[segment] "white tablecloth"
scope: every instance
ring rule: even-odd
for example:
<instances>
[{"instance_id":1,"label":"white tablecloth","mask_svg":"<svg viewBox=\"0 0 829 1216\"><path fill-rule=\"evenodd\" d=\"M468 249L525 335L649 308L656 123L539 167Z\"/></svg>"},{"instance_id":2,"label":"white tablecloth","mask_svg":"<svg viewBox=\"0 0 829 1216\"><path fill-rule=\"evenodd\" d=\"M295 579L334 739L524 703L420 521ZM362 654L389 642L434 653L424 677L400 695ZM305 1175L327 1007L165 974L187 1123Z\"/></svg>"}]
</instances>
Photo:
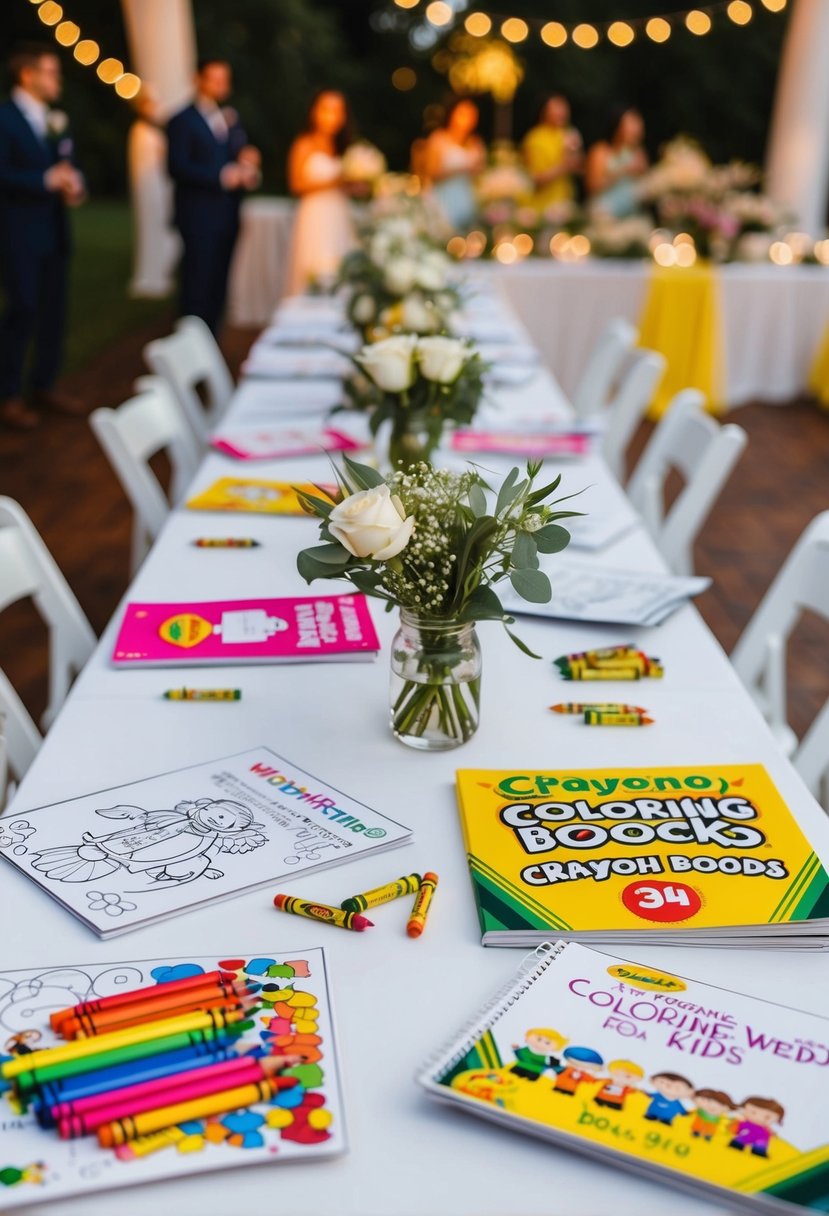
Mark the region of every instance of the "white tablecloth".
<instances>
[{"instance_id":1,"label":"white tablecloth","mask_svg":"<svg viewBox=\"0 0 829 1216\"><path fill-rule=\"evenodd\" d=\"M558 654L618 640L618 630L523 619L519 632L545 659L536 662L518 653L497 624L480 627L484 656L481 728L459 752L428 755L396 744L388 728L388 652L396 618L374 610L384 649L376 663L222 668L221 684L243 689L242 700L231 705L166 703L160 693L191 678L183 669L115 671L108 664L115 633L111 624L47 738L15 801L16 812L264 744L415 829L415 842L397 857L366 857L285 888L332 903L405 871L434 869L441 879L425 935L416 942L404 937L399 915L384 916L363 936L274 913L269 892L256 892L102 943L15 870L4 869L4 967L25 967L219 952L219 957L326 947L332 972L351 1149L347 1155L329 1163L240 1170L112 1193L89 1193L59 1208L72 1216L217 1216L228 1211L307 1213L319 1216L633 1216L669 1208L673 1216L713 1216L714 1207L438 1106L423 1096L412 1080L415 1070L515 972L520 952L482 949L455 804L455 767L590 767L710 764L761 761L822 853L829 847L827 820L780 751L695 608L688 605L658 629L638 630L638 641L665 662L666 676L641 694L657 722L646 730L574 730L546 708L565 692L549 661ZM176 510L138 574L127 598L152 601L305 593L294 563L298 549L316 541L316 523L309 518L246 517L244 531L263 545L248 551L202 550L190 544L196 536L226 531L229 517ZM822 959L786 954L644 949L635 952L640 961L821 1012L829 999L829 975ZM231 408L231 420L265 415L279 401L300 404L296 385L263 381L244 383ZM564 469L564 489L595 486L595 509L613 512L625 505L621 490L597 458ZM639 526L595 560L654 570L664 566ZM256 464L256 476L299 479L331 475L324 458ZM509 390L534 409L561 401L556 384L544 371L524 390ZM229 458L211 452L196 477L195 490L239 468ZM54 1204L28 1210L55 1216Z\"/></svg>"},{"instance_id":2,"label":"white tablecloth","mask_svg":"<svg viewBox=\"0 0 829 1216\"><path fill-rule=\"evenodd\" d=\"M804 390L809 369L829 320L829 269L821 266L778 267L771 264L729 264L720 269L726 379L726 403L733 407L755 399L784 404ZM481 273L501 283L546 361L567 394L571 394L599 331L615 315L637 322L644 302L649 267L646 263L605 260L566 264L544 259L532 259L510 266L470 263L464 268L474 278ZM283 292L293 204L287 199L255 198L244 204L242 232L231 279L230 317L234 324L260 326L267 322Z\"/></svg>"}]
</instances>

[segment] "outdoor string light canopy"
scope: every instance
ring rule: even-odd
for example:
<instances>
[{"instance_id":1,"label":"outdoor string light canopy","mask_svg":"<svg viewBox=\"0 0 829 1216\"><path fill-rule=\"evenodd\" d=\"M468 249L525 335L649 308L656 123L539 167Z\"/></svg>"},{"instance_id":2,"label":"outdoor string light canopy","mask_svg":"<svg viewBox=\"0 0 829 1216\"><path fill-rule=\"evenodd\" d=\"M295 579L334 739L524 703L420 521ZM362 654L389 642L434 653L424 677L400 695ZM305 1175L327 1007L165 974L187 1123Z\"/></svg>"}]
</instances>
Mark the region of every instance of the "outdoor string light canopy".
<instances>
[{"instance_id":1,"label":"outdoor string light canopy","mask_svg":"<svg viewBox=\"0 0 829 1216\"><path fill-rule=\"evenodd\" d=\"M28 0L32 4L38 6L37 13L42 23L51 29L57 43L66 49L73 48L74 59L83 66L91 67L97 64L96 73L102 82L114 88L118 96L125 100L133 99L140 91L142 82L136 74L125 70L124 64L118 59L113 57L101 58L101 48L94 39L83 38L80 26L66 17L62 6L54 0Z\"/></svg>"},{"instance_id":2,"label":"outdoor string light canopy","mask_svg":"<svg viewBox=\"0 0 829 1216\"><path fill-rule=\"evenodd\" d=\"M491 33L499 33L502 38L514 44L524 42L534 30L546 46L557 49L571 44L584 51L594 48L603 41L620 48L627 47L643 36L657 45L667 42L675 31L686 31L700 38L715 29L715 19L722 17L737 26L745 26L751 21L756 11L765 10L775 13L785 10L788 0L726 0L654 16L611 21L566 23L540 18L526 18L478 9L463 16L444 0L432 0L423 6L423 16L433 27L442 28L461 21L466 32L475 37L484 37ZM421 0L394 0L398 7L409 10L420 9Z\"/></svg>"}]
</instances>

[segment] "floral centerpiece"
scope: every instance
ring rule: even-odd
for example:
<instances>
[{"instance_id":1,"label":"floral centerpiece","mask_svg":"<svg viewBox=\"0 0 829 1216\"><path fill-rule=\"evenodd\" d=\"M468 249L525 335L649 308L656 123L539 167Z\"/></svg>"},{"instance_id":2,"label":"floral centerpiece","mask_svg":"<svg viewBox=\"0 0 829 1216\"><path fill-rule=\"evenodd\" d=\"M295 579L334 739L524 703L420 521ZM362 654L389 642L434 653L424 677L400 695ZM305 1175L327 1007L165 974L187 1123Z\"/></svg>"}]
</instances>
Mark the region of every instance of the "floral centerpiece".
<instances>
[{"instance_id":1,"label":"floral centerpiece","mask_svg":"<svg viewBox=\"0 0 829 1216\"><path fill-rule=\"evenodd\" d=\"M389 424L389 462L392 468L405 468L430 458L448 422L467 426L472 420L484 389L483 381L487 366L470 342L446 336L419 336L402 333L365 346L354 360L361 374L346 382L345 390L351 407L370 411L370 429L375 438L383 424Z\"/></svg>"},{"instance_id":2,"label":"floral centerpiece","mask_svg":"<svg viewBox=\"0 0 829 1216\"><path fill-rule=\"evenodd\" d=\"M343 180L350 185L365 188L368 193L373 192L378 182L386 171L387 165L386 158L376 146L365 140L358 140L347 148L342 159L342 172Z\"/></svg>"},{"instance_id":3,"label":"floral centerpiece","mask_svg":"<svg viewBox=\"0 0 829 1216\"><path fill-rule=\"evenodd\" d=\"M528 462L525 475L514 467L496 491L473 468L459 474L422 465L386 477L345 457L343 472L337 471L339 490L335 504L308 493L299 493L306 510L321 518L320 545L299 552L297 563L300 574L309 583L319 578L344 579L361 592L400 609L400 628L392 644L391 726L398 740L422 750L442 750L460 745L474 735L479 719L481 654L474 627L479 621L500 621L521 650L533 654L508 628L514 622L504 609L494 586L507 579L519 597L538 604L550 601L551 581L539 568L539 555L561 552L569 542L569 532L557 521L579 513L557 509L558 501L551 499L561 479L536 487L541 462Z\"/></svg>"}]
</instances>

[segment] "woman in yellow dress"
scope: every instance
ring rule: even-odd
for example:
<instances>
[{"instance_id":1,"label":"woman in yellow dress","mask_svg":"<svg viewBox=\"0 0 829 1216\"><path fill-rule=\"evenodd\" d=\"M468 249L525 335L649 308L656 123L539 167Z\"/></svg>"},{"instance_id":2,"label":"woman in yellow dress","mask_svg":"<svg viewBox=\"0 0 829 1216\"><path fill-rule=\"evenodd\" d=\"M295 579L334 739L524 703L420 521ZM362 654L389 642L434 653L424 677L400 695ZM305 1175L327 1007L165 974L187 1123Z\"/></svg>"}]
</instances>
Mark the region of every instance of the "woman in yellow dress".
<instances>
[{"instance_id":1,"label":"woman in yellow dress","mask_svg":"<svg viewBox=\"0 0 829 1216\"><path fill-rule=\"evenodd\" d=\"M571 116L569 103L564 96L557 94L548 97L541 110L538 123L525 136L522 142L522 154L525 166L534 183L534 193L529 201L540 213L553 205L572 202L575 197L574 176L583 169L583 146L580 134L570 123Z\"/></svg>"}]
</instances>

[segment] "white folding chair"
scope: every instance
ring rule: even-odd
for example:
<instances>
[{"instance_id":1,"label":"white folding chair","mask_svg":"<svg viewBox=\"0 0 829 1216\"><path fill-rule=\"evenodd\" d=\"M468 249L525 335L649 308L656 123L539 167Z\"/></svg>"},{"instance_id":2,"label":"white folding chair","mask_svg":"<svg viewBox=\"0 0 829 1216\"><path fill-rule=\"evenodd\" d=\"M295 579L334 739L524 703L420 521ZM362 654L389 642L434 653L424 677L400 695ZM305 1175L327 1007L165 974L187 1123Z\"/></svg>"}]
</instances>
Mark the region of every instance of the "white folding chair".
<instances>
[{"instance_id":1,"label":"white folding chair","mask_svg":"<svg viewBox=\"0 0 829 1216\"><path fill-rule=\"evenodd\" d=\"M614 476L622 483L625 479L625 459L628 447L639 424L652 400L667 365L664 356L657 352L641 350L633 353L613 395L602 411L601 451Z\"/></svg>"},{"instance_id":2,"label":"white folding chair","mask_svg":"<svg viewBox=\"0 0 829 1216\"><path fill-rule=\"evenodd\" d=\"M198 467L199 457L198 445L169 388L159 377L142 377L141 382L142 391L116 409L100 408L91 413L90 424L132 505L134 512L132 551L132 570L136 570L166 520L171 505L181 500ZM169 500L149 464L151 457L162 450L166 452L171 464L171 479Z\"/></svg>"},{"instance_id":3,"label":"white folding chair","mask_svg":"<svg viewBox=\"0 0 829 1216\"><path fill-rule=\"evenodd\" d=\"M829 775L829 701L821 710L800 745L787 720L786 667L787 642L803 611L810 610L829 620L829 510L817 516L804 531L787 558L731 654L733 666L760 708L781 748L791 757L813 793Z\"/></svg>"},{"instance_id":4,"label":"white folding chair","mask_svg":"<svg viewBox=\"0 0 829 1216\"><path fill-rule=\"evenodd\" d=\"M591 352L572 397L572 404L576 417L582 419L601 412L606 404L628 358L635 347L638 337L638 329L621 317L612 319L601 332Z\"/></svg>"},{"instance_id":5,"label":"white folding chair","mask_svg":"<svg viewBox=\"0 0 829 1216\"><path fill-rule=\"evenodd\" d=\"M61 572L26 513L13 499L0 496L0 612L16 601L30 597L48 629L49 651L48 705L42 720L44 728L48 728L62 705L75 675L81 670L95 646L95 635L86 617ZM37 727L5 674L0 671L0 711L4 716L9 765L18 779L24 774L35 755L41 740Z\"/></svg>"},{"instance_id":6,"label":"white folding chair","mask_svg":"<svg viewBox=\"0 0 829 1216\"><path fill-rule=\"evenodd\" d=\"M216 341L208 326L198 317L190 316L180 319L174 333L167 337L150 342L144 350L144 357L153 372L165 380L184 413L199 443L203 446L226 410L234 390L232 377ZM198 390L202 387L207 401L203 402Z\"/></svg>"},{"instance_id":7,"label":"white folding chair","mask_svg":"<svg viewBox=\"0 0 829 1216\"><path fill-rule=\"evenodd\" d=\"M693 574L693 543L747 442L746 431L734 424L720 425L704 411L705 398L697 389L687 389L677 394L647 445L628 484L627 492L668 564L675 574ZM669 511L665 512L664 493L666 480L673 469L684 477L685 484Z\"/></svg>"}]
</instances>

